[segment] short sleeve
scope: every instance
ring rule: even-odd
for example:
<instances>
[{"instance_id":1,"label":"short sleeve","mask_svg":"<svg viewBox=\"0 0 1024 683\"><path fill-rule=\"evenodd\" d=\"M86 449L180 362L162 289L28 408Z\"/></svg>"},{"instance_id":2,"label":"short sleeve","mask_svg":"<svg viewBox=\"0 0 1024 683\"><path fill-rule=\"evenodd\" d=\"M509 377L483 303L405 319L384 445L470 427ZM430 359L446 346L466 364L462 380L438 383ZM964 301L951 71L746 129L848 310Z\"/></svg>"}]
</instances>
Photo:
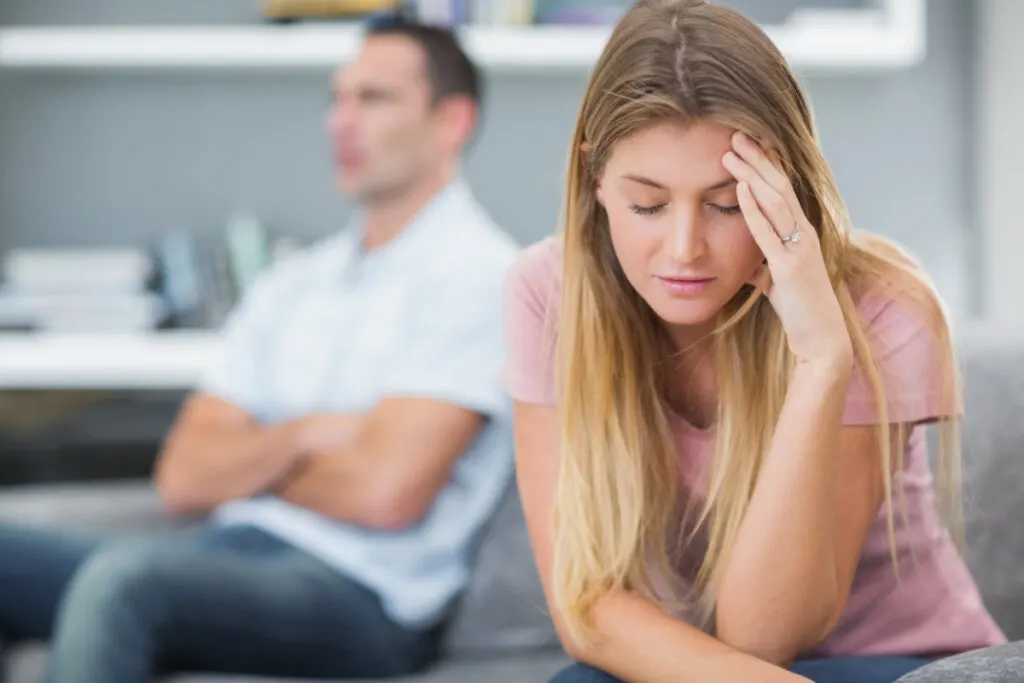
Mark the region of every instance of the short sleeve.
<instances>
[{"instance_id":1,"label":"short sleeve","mask_svg":"<svg viewBox=\"0 0 1024 683\"><path fill-rule=\"evenodd\" d=\"M219 333L218 347L202 375L197 387L199 391L216 396L241 408L255 416L261 416L269 402L264 371L270 341L273 337L273 325L278 316L286 285L286 274L276 269L271 269L262 274L228 316Z\"/></svg>"},{"instance_id":2,"label":"short sleeve","mask_svg":"<svg viewBox=\"0 0 1024 683\"><path fill-rule=\"evenodd\" d=\"M557 338L557 315L560 290L560 257L552 239L533 246L523 252L510 271L505 286L503 300L503 320L506 355L501 374L503 385L515 400L528 403L554 405L556 401L555 380L555 353Z\"/></svg>"},{"instance_id":3,"label":"short sleeve","mask_svg":"<svg viewBox=\"0 0 1024 683\"><path fill-rule=\"evenodd\" d=\"M386 396L413 396L452 403L481 414L493 416L508 414L508 399L500 384L499 375L503 355L500 311L502 282L511 258L501 270L452 277L450 281L429 287L431 294L419 304L410 325L406 344L390 366L381 393Z\"/></svg>"},{"instance_id":4,"label":"short sleeve","mask_svg":"<svg viewBox=\"0 0 1024 683\"><path fill-rule=\"evenodd\" d=\"M938 340L923 315L908 304L884 295L877 294L863 298L859 310L868 327L870 343L875 354L886 397L887 418L890 423L921 423L948 416L958 409L944 392L943 363ZM852 376L843 421L848 425L873 425L879 422L877 402L864 367L857 366Z\"/></svg>"}]
</instances>

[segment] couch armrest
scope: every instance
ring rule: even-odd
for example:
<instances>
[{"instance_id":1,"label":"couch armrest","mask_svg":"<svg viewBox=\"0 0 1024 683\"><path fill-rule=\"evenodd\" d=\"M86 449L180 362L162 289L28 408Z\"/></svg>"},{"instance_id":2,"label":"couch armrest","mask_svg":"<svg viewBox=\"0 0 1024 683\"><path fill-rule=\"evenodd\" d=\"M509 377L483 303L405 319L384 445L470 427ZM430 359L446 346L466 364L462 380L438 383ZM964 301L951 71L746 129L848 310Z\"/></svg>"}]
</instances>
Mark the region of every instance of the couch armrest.
<instances>
[{"instance_id":1,"label":"couch armrest","mask_svg":"<svg viewBox=\"0 0 1024 683\"><path fill-rule=\"evenodd\" d=\"M972 326L961 335L958 345L964 376L966 415L963 434L966 556L988 608L1011 640L1024 638L1024 576L1019 569L1024 563L1024 534L1019 526L1024 514L1024 408L1024 330L989 326Z\"/></svg>"},{"instance_id":2,"label":"couch armrest","mask_svg":"<svg viewBox=\"0 0 1024 683\"><path fill-rule=\"evenodd\" d=\"M1024 641L1002 646L982 649L941 660L927 665L898 679L897 683L1017 683L1022 680L1021 673L1024 669Z\"/></svg>"},{"instance_id":3,"label":"couch armrest","mask_svg":"<svg viewBox=\"0 0 1024 683\"><path fill-rule=\"evenodd\" d=\"M0 520L89 532L139 533L168 531L196 524L197 519L177 517L165 513L153 488L148 481L117 482L59 484L20 486L0 490Z\"/></svg>"}]
</instances>

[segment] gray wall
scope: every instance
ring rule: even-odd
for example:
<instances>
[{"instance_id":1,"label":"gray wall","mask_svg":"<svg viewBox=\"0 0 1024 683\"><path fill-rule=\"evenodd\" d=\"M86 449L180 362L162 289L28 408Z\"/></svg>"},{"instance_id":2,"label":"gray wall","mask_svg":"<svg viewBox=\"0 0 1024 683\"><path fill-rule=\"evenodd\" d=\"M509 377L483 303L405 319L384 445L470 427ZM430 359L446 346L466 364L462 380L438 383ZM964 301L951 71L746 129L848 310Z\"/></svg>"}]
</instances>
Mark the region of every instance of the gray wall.
<instances>
[{"instance_id":1,"label":"gray wall","mask_svg":"<svg viewBox=\"0 0 1024 683\"><path fill-rule=\"evenodd\" d=\"M1019 0L986 0L978 5L977 39L979 48L977 129L978 133L976 187L980 233L980 263L984 263L980 301L986 318L1019 327L1024 321L1024 294L1021 287L1021 258L1024 253L1024 235L1021 212L1021 160L1024 156L1024 75L1024 45L1019 32L1024 23L1024 3Z\"/></svg>"},{"instance_id":2,"label":"gray wall","mask_svg":"<svg viewBox=\"0 0 1024 683\"><path fill-rule=\"evenodd\" d=\"M181 228L198 231L215 230L236 207L254 210L276 229L310 239L342 226L350 208L334 193L322 130L328 73L202 72L73 73L0 71L0 249L18 245L146 243L163 230ZM897 237L926 262L955 313L965 313L972 299L971 259L965 249L973 218L970 173L973 14L970 0L929 2L929 57L923 66L896 74L816 77L808 82L826 150L857 225ZM522 242L531 242L555 229L567 142L584 83L583 73L573 77L502 74L490 80L484 133L467 162L467 174L487 208ZM251 0L144 0L0 0L0 24L57 23L237 22L255 18ZM761 21L777 21L800 2L731 1ZM814 5L854 5L859 2L818 0Z\"/></svg>"}]
</instances>

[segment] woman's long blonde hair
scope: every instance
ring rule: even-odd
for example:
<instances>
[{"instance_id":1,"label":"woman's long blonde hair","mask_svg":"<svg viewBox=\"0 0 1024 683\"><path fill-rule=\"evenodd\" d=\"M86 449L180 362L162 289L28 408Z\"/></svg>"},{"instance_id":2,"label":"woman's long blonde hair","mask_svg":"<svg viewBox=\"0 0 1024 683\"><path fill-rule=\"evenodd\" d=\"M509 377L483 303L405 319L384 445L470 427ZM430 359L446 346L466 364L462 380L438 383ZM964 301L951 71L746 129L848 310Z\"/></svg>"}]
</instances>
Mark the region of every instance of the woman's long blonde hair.
<instances>
[{"instance_id":1,"label":"woman's long blonde hair","mask_svg":"<svg viewBox=\"0 0 1024 683\"><path fill-rule=\"evenodd\" d=\"M885 385L867 328L858 315L854 295L859 282L882 288L914 308L936 334L947 415L957 413L960 387L943 307L921 267L896 246L880 237L854 233L819 144L807 99L781 53L757 26L734 10L693 0L641 0L621 19L591 74L572 141L565 199L564 276L556 359L561 455L554 515L553 587L556 604L574 638L589 639L595 635L591 609L602 594L613 589L635 590L666 605L681 606L685 597L665 588L678 560L676 538L691 539L699 530L708 545L693 586L697 616L706 624L713 614L716 586L746 511L783 404L792 363L782 327L768 300L750 287L740 291L722 312L714 340L718 395L715 450L708 478L708 498L696 517L681 514L686 491L681 490L678 459L666 411L666 389L659 366L665 359L660 320L626 280L612 247L606 214L596 199L596 182L615 143L644 127L663 120L716 122L744 131L777 153L808 219L818 230L825 264L847 322L858 364L870 382L877 405L890 543L895 558L892 473L902 470L903 451L889 448L894 436L888 417ZM959 528L959 443L955 419L943 420L938 481L952 528Z\"/></svg>"}]
</instances>

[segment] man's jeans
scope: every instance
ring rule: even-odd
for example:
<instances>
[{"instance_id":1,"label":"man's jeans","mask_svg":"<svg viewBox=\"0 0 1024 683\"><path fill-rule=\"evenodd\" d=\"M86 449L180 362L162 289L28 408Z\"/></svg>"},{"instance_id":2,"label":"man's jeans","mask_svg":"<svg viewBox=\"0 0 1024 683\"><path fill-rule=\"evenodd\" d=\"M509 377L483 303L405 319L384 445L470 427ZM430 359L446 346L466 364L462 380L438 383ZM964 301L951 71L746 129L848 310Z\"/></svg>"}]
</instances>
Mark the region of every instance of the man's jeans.
<instances>
[{"instance_id":1,"label":"man's jeans","mask_svg":"<svg viewBox=\"0 0 1024 683\"><path fill-rule=\"evenodd\" d=\"M193 531L142 539L106 540L65 535L27 528L0 525L0 641L51 639L50 683L144 683L160 672L199 671L287 677L334 678L374 678L406 674L424 668L437 657L441 628L417 633L389 620L375 595L314 558L255 528L207 526Z\"/></svg>"}]
</instances>

